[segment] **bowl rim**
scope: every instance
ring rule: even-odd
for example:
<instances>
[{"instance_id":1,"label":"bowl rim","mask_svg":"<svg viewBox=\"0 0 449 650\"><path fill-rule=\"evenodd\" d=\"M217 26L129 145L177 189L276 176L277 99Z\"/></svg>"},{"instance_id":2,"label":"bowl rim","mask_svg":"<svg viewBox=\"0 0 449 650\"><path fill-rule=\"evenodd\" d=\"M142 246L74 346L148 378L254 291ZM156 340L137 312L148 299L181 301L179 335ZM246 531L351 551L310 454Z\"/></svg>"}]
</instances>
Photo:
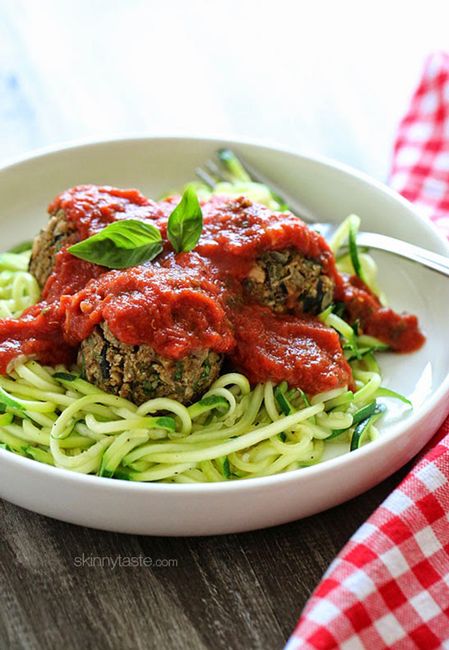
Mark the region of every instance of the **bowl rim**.
<instances>
[{"instance_id":1,"label":"bowl rim","mask_svg":"<svg viewBox=\"0 0 449 650\"><path fill-rule=\"evenodd\" d=\"M358 457L360 463L406 434L410 426L423 422L449 391L449 371L439 386L405 423L398 422L389 426L388 436L382 436L353 453L348 452L315 465L264 477L258 477L237 481L230 481L184 484L131 481L85 474L44 464L0 448L0 464L5 462L16 467L18 471L25 470L38 476L56 480L60 479L68 483L90 485L105 489L143 493L147 492L164 494L175 493L182 495L221 493L258 490L276 485L286 485L303 482L319 475L332 474L336 468L343 469ZM325 156L305 153L269 142L255 139L222 137L218 135L127 134L120 136L98 139L76 139L37 149L6 161L0 168L0 175L15 167L73 150L94 148L105 145L148 143L156 141L197 141L215 143L219 142L231 146L247 145L274 153L287 154L340 172L362 182L400 204L424 227L449 257L449 242L419 212L414 205L390 187L349 165Z\"/></svg>"}]
</instances>

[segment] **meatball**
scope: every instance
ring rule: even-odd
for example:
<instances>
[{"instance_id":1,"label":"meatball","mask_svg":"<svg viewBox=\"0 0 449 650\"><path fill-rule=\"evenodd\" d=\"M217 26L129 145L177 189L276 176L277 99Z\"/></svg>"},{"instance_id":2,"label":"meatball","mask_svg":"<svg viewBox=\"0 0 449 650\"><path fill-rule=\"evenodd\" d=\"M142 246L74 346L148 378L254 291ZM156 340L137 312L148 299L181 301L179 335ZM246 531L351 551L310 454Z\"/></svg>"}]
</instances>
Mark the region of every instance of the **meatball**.
<instances>
[{"instance_id":1,"label":"meatball","mask_svg":"<svg viewBox=\"0 0 449 650\"><path fill-rule=\"evenodd\" d=\"M210 258L220 268L235 269L234 275L242 280L247 299L269 307L277 313L300 313L317 314L332 302L335 285L339 280L332 252L322 236L308 227L303 221L289 212L279 212L273 211L244 197L230 200L225 197L213 197L203 208L204 224L202 236L196 249L200 254Z\"/></svg>"},{"instance_id":2,"label":"meatball","mask_svg":"<svg viewBox=\"0 0 449 650\"><path fill-rule=\"evenodd\" d=\"M81 185L70 188L56 197L49 207L49 222L35 239L33 246L30 264L30 272L35 276L42 288L54 269L55 256L61 249L93 235L112 222L123 219L136 219L145 221L149 220L157 225L160 219L165 220L165 216L156 203L148 199L136 190L121 189L107 186L85 185Z\"/></svg>"},{"instance_id":3,"label":"meatball","mask_svg":"<svg viewBox=\"0 0 449 650\"><path fill-rule=\"evenodd\" d=\"M36 279L42 289L53 270L56 254L63 246L75 243L79 240L75 224L68 221L63 210L58 210L56 213L51 215L47 224L34 239L29 267L29 271Z\"/></svg>"},{"instance_id":4,"label":"meatball","mask_svg":"<svg viewBox=\"0 0 449 650\"><path fill-rule=\"evenodd\" d=\"M277 313L294 312L317 314L327 307L333 301L334 283L329 276L324 274L320 263L312 259L305 257L295 249L285 249L277 251L268 251L258 257L248 276L244 281L244 287L249 296L260 304L267 306Z\"/></svg>"},{"instance_id":5,"label":"meatball","mask_svg":"<svg viewBox=\"0 0 449 650\"><path fill-rule=\"evenodd\" d=\"M179 361L158 355L149 345L134 346L121 343L111 332L107 324L101 323L90 336L81 343L78 355L78 362L85 378L107 392L115 394L139 404L156 397L166 397L178 400L184 404L190 403L202 395L219 375L224 356L206 349L192 353Z\"/></svg>"}]
</instances>

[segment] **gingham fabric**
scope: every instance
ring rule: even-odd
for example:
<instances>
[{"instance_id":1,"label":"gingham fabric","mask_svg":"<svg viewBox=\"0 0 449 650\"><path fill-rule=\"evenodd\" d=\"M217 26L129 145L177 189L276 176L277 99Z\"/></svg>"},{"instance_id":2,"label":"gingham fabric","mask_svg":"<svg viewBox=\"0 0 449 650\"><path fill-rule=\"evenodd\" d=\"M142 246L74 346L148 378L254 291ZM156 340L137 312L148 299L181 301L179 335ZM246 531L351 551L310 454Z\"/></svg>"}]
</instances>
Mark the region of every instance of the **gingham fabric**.
<instances>
[{"instance_id":1,"label":"gingham fabric","mask_svg":"<svg viewBox=\"0 0 449 650\"><path fill-rule=\"evenodd\" d=\"M449 648L449 417L428 447L428 451L398 487L355 534L333 562L307 604L285 650L307 650L339 648L343 650L391 650ZM400 124L396 143L390 184L420 208L449 238L449 54L437 53L427 60L422 80L413 97L409 111Z\"/></svg>"},{"instance_id":2,"label":"gingham fabric","mask_svg":"<svg viewBox=\"0 0 449 650\"><path fill-rule=\"evenodd\" d=\"M395 145L390 185L418 207L449 238L449 54L438 53L431 56L426 63L422 80L415 93L409 110L400 125Z\"/></svg>"}]
</instances>

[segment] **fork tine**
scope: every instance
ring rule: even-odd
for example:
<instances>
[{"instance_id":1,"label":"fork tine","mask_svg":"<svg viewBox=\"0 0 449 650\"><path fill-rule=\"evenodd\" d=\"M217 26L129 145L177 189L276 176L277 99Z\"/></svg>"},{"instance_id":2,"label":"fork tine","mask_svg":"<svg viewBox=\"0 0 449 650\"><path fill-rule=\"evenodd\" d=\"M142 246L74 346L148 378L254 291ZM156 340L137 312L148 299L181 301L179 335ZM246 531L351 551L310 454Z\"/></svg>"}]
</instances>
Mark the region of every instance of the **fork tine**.
<instances>
[{"instance_id":1,"label":"fork tine","mask_svg":"<svg viewBox=\"0 0 449 650\"><path fill-rule=\"evenodd\" d=\"M195 170L195 172L196 176L211 189L214 189L216 182L214 178L206 171L202 168L198 166Z\"/></svg>"},{"instance_id":2,"label":"fork tine","mask_svg":"<svg viewBox=\"0 0 449 650\"><path fill-rule=\"evenodd\" d=\"M205 165L209 172L214 176L220 181L224 182L228 182L230 178L226 176L220 168L213 160L209 159L205 164Z\"/></svg>"},{"instance_id":3,"label":"fork tine","mask_svg":"<svg viewBox=\"0 0 449 650\"><path fill-rule=\"evenodd\" d=\"M303 219L307 223L312 224L316 224L318 221L317 217L300 201L292 197L280 188L271 180L248 163L239 156L238 158L240 162L252 180L265 185L270 189L273 195L278 197L288 208L292 212Z\"/></svg>"}]
</instances>

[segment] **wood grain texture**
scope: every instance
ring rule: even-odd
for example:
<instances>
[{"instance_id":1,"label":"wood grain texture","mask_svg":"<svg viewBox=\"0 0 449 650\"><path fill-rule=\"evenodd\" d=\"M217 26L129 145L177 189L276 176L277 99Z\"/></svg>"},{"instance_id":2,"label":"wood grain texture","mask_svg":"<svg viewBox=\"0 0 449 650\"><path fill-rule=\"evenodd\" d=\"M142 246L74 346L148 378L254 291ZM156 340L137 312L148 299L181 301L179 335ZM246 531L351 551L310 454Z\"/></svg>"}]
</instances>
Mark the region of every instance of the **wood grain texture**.
<instances>
[{"instance_id":1,"label":"wood grain texture","mask_svg":"<svg viewBox=\"0 0 449 650\"><path fill-rule=\"evenodd\" d=\"M336 554L355 530L394 487L406 469L359 498L321 514L288 525L244 534L203 538L163 538L122 535L86 529L39 516L5 502L0 502L0 649L5 650L56 650L78 648L108 650L231 650L243 648L266 650L283 648L309 595ZM171 566L135 567L125 566L127 559L145 557ZM120 558L123 566L110 566ZM79 566L84 553L85 565Z\"/></svg>"}]
</instances>

